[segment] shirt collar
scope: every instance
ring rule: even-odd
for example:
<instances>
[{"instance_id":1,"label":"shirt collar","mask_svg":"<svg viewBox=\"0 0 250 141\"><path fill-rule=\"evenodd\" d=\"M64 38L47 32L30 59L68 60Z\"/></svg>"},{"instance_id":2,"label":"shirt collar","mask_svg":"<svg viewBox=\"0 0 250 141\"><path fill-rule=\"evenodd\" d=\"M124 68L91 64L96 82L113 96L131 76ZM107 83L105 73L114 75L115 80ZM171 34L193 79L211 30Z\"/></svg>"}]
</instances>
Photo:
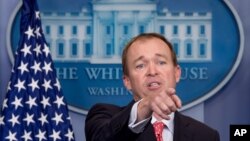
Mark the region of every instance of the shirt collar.
<instances>
[{"instance_id":1,"label":"shirt collar","mask_svg":"<svg viewBox=\"0 0 250 141\"><path fill-rule=\"evenodd\" d=\"M174 121L175 113L172 113L169 115L170 119L169 120L163 119L162 121L164 125L168 128L171 133L174 133ZM156 122L157 121L155 117L153 116L152 115L151 124L152 124Z\"/></svg>"}]
</instances>

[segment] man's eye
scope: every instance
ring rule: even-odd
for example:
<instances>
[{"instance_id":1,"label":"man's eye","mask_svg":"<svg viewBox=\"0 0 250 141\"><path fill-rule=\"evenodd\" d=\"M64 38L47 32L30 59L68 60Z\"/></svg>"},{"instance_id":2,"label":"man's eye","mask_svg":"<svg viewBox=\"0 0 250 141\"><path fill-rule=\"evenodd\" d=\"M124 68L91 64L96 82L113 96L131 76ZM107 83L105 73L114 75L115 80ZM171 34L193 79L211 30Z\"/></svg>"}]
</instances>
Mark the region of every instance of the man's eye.
<instances>
[{"instance_id":1,"label":"man's eye","mask_svg":"<svg viewBox=\"0 0 250 141\"><path fill-rule=\"evenodd\" d=\"M167 63L164 61L159 61L158 63L161 65L165 65Z\"/></svg>"},{"instance_id":2,"label":"man's eye","mask_svg":"<svg viewBox=\"0 0 250 141\"><path fill-rule=\"evenodd\" d=\"M142 69L144 66L144 64L138 64L140 65L136 65L136 69Z\"/></svg>"}]
</instances>

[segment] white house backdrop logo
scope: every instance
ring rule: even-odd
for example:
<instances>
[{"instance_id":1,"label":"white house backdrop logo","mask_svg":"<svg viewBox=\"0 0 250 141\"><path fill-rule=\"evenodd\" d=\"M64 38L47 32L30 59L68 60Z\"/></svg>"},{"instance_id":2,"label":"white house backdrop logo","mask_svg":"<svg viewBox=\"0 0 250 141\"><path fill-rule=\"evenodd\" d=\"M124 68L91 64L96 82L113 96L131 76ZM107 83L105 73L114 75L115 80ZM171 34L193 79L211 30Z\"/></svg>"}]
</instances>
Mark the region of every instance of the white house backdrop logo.
<instances>
[{"instance_id":1,"label":"white house backdrop logo","mask_svg":"<svg viewBox=\"0 0 250 141\"><path fill-rule=\"evenodd\" d=\"M205 0L203 1L193 0L186 1L166 0L76 0L72 1L66 0L44 0L38 2L40 9L43 28L52 56L63 91L71 110L85 114L91 106L96 103L101 102L124 105L132 99L131 95L124 87L122 83L121 54L126 43L133 37L141 33L148 32L156 32L165 36L173 45L182 69L181 81L178 85L177 89L177 93L183 101L184 109L188 108L209 98L221 89L230 79L236 70L241 60L242 55L244 38L240 20L230 3L226 1L213 1ZM20 14L19 12L20 6L17 6L10 21L7 36L8 34L7 45L10 58L13 63L13 53L16 50L18 38L18 22Z\"/></svg>"}]
</instances>

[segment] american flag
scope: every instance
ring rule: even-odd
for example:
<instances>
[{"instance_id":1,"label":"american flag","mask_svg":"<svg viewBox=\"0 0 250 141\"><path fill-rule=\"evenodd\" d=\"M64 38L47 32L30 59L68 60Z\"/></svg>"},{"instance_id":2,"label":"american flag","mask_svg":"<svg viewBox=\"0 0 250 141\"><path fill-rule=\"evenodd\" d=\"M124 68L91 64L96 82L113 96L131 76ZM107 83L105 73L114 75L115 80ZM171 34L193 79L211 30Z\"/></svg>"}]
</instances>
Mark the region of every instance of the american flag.
<instances>
[{"instance_id":1,"label":"american flag","mask_svg":"<svg viewBox=\"0 0 250 141\"><path fill-rule=\"evenodd\" d=\"M61 90L61 87L56 75L48 45L42 32L41 19L36 0L24 0L21 8L20 33L19 45L15 55L15 60L12 71L10 80L7 89L6 97L3 102L2 110L0 118L0 140L13 141L62 141L71 141L75 139L68 112L67 104Z\"/></svg>"}]
</instances>

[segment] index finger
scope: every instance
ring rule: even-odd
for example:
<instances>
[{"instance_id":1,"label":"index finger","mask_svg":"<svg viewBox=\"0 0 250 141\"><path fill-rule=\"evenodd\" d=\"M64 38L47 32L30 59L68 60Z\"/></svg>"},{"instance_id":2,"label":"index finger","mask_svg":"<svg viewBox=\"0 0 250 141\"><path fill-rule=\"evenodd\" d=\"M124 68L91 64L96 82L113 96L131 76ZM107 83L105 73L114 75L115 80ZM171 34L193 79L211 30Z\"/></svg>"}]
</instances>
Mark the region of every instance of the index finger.
<instances>
[{"instance_id":1,"label":"index finger","mask_svg":"<svg viewBox=\"0 0 250 141\"><path fill-rule=\"evenodd\" d=\"M174 93L171 97L172 99L175 103L177 107L177 108L181 108L182 104L181 99L175 94Z\"/></svg>"}]
</instances>

